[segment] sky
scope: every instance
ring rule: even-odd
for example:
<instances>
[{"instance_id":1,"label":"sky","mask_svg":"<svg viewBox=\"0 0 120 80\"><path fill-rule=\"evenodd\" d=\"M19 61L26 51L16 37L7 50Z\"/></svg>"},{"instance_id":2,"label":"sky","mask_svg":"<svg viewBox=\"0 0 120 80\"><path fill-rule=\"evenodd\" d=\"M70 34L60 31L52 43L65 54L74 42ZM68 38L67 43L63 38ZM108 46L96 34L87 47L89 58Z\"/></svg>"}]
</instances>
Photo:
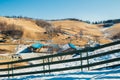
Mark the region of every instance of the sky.
<instances>
[{"instance_id":1,"label":"sky","mask_svg":"<svg viewBox=\"0 0 120 80\"><path fill-rule=\"evenodd\" d=\"M12 15L19 16L25 16L33 18L46 19L46 20L57 19L74 18L81 19L81 20L98 21L112 19L120 19L120 0L0 0L0 16L14 16Z\"/></svg>"}]
</instances>

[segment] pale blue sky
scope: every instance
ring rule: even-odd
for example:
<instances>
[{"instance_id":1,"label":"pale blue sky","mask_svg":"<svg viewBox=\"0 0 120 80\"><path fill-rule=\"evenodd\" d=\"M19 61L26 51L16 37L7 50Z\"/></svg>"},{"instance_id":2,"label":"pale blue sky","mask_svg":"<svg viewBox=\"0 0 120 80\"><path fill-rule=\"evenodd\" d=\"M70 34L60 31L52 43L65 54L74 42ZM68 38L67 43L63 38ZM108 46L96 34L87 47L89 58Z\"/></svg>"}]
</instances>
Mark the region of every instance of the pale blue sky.
<instances>
[{"instance_id":1,"label":"pale blue sky","mask_svg":"<svg viewBox=\"0 0 120 80\"><path fill-rule=\"evenodd\" d=\"M115 19L120 19L120 0L0 0L0 16L14 16L12 15L21 16L26 16L34 18L47 19L57 19L72 18L76 18L84 20L96 21L100 20Z\"/></svg>"}]
</instances>

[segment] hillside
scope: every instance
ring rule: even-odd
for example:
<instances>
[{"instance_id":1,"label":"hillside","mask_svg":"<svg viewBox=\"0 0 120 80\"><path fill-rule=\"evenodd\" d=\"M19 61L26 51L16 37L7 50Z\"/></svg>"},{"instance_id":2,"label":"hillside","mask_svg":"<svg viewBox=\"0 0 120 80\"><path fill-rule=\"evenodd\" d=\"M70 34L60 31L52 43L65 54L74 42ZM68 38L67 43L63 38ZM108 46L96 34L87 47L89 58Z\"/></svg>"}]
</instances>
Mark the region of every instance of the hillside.
<instances>
[{"instance_id":1,"label":"hillside","mask_svg":"<svg viewBox=\"0 0 120 80\"><path fill-rule=\"evenodd\" d=\"M105 33L108 38L115 39L120 39L120 23L116 24L106 30Z\"/></svg>"},{"instance_id":2,"label":"hillside","mask_svg":"<svg viewBox=\"0 0 120 80\"><path fill-rule=\"evenodd\" d=\"M17 19L10 18L0 17L0 22L6 22L8 24L13 24L21 26L24 33L22 38L29 38L32 39L30 38L36 39L40 39L36 36L40 35L36 33L41 33L45 31L43 28L39 27L33 22L23 19L19 19L15 18Z\"/></svg>"},{"instance_id":3,"label":"hillside","mask_svg":"<svg viewBox=\"0 0 120 80\"><path fill-rule=\"evenodd\" d=\"M75 21L66 20L62 21L55 21L51 23L56 27L61 27L61 31L62 30L66 32L66 34L69 34L70 38L74 41L71 41L75 44L78 44L85 45L86 43L89 39L96 40L96 38L99 38L99 42L103 44L108 42L111 40L106 39L103 37L104 35L101 31L102 28L97 25L94 25L78 21ZM66 36L66 38L64 34L63 36L65 37L64 40L65 38L69 39L68 38L67 36L69 35ZM81 36L83 38L80 38L80 34ZM57 37L54 39L59 39ZM73 35L75 36L72 36Z\"/></svg>"},{"instance_id":4,"label":"hillside","mask_svg":"<svg viewBox=\"0 0 120 80\"><path fill-rule=\"evenodd\" d=\"M41 40L45 42L43 43L45 43L50 40L52 40L52 43L59 44L65 44L69 42L73 43L74 44L80 46L84 46L91 38L91 40L101 42L99 43L104 44L112 41L106 38L104 38L104 35L101 30L103 28L98 26L100 25L95 25L86 23L81 21L67 20L52 21L46 22L48 21L45 21L45 25L46 23L51 25L52 26L51 29L53 29L53 32L49 33L45 33L50 29L48 25L46 30L46 28L42 27L44 26L37 25L35 20L31 20L22 18L10 18L0 17L0 22L4 22L7 24L5 25L13 24L18 26L22 28L23 34L21 38L17 40L13 40L12 38L7 39L7 41L3 44L10 43L15 44L13 43L18 43L20 39L20 42L26 44L28 40ZM9 51L12 52L14 51L15 46L9 47L11 46L2 45L1 47L0 45L0 49L4 50L4 49ZM5 35L1 35L1 37L3 36ZM52 35L49 34L53 33L52 34Z\"/></svg>"}]
</instances>

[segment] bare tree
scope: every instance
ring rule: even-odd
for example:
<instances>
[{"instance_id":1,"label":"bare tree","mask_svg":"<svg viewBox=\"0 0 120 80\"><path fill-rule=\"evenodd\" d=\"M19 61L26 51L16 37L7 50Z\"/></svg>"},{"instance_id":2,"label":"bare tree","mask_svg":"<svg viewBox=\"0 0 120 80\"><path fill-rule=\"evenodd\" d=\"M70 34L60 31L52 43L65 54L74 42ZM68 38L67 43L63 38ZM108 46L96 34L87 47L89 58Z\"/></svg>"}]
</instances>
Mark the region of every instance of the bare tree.
<instances>
[{"instance_id":1,"label":"bare tree","mask_svg":"<svg viewBox=\"0 0 120 80\"><path fill-rule=\"evenodd\" d=\"M14 39L20 39L22 37L23 33L22 27L14 24L11 24L7 25L1 33L5 35L7 37L8 36Z\"/></svg>"},{"instance_id":2,"label":"bare tree","mask_svg":"<svg viewBox=\"0 0 120 80\"><path fill-rule=\"evenodd\" d=\"M120 39L120 32L118 32L118 33L110 37L112 39Z\"/></svg>"},{"instance_id":3,"label":"bare tree","mask_svg":"<svg viewBox=\"0 0 120 80\"><path fill-rule=\"evenodd\" d=\"M82 39L83 35L83 30L80 30L79 35L80 35L80 39Z\"/></svg>"},{"instance_id":4,"label":"bare tree","mask_svg":"<svg viewBox=\"0 0 120 80\"><path fill-rule=\"evenodd\" d=\"M95 41L96 42L100 43L99 39L100 37L96 35L95 37L94 35Z\"/></svg>"},{"instance_id":5,"label":"bare tree","mask_svg":"<svg viewBox=\"0 0 120 80\"><path fill-rule=\"evenodd\" d=\"M35 23L39 26L43 28L47 28L53 26L51 24L46 21L42 20L36 20Z\"/></svg>"},{"instance_id":6,"label":"bare tree","mask_svg":"<svg viewBox=\"0 0 120 80\"><path fill-rule=\"evenodd\" d=\"M5 22L0 22L0 32L4 31L7 25L7 23Z\"/></svg>"}]
</instances>

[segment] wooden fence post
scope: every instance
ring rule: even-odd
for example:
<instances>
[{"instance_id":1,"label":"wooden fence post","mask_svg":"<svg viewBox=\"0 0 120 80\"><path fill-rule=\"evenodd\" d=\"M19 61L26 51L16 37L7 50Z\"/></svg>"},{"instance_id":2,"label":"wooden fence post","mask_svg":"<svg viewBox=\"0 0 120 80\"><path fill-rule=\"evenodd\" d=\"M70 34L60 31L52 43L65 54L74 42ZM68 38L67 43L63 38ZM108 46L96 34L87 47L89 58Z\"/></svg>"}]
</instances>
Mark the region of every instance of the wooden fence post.
<instances>
[{"instance_id":1,"label":"wooden fence post","mask_svg":"<svg viewBox=\"0 0 120 80\"><path fill-rule=\"evenodd\" d=\"M82 53L80 54L80 58L81 60L80 61L82 67L82 59L81 59L82 57ZM81 71L83 71L83 69L81 66Z\"/></svg>"},{"instance_id":2,"label":"wooden fence post","mask_svg":"<svg viewBox=\"0 0 120 80\"><path fill-rule=\"evenodd\" d=\"M10 73L9 69L10 67L8 63L8 79L10 79Z\"/></svg>"},{"instance_id":3,"label":"wooden fence post","mask_svg":"<svg viewBox=\"0 0 120 80\"><path fill-rule=\"evenodd\" d=\"M45 70L45 66L44 64L43 66L43 70ZM45 62L45 60L43 58L43 65ZM45 71L44 74L45 76Z\"/></svg>"},{"instance_id":4,"label":"wooden fence post","mask_svg":"<svg viewBox=\"0 0 120 80\"><path fill-rule=\"evenodd\" d=\"M50 73L50 66L49 62L50 62L49 58L46 59L48 59L48 63L49 75Z\"/></svg>"}]
</instances>

